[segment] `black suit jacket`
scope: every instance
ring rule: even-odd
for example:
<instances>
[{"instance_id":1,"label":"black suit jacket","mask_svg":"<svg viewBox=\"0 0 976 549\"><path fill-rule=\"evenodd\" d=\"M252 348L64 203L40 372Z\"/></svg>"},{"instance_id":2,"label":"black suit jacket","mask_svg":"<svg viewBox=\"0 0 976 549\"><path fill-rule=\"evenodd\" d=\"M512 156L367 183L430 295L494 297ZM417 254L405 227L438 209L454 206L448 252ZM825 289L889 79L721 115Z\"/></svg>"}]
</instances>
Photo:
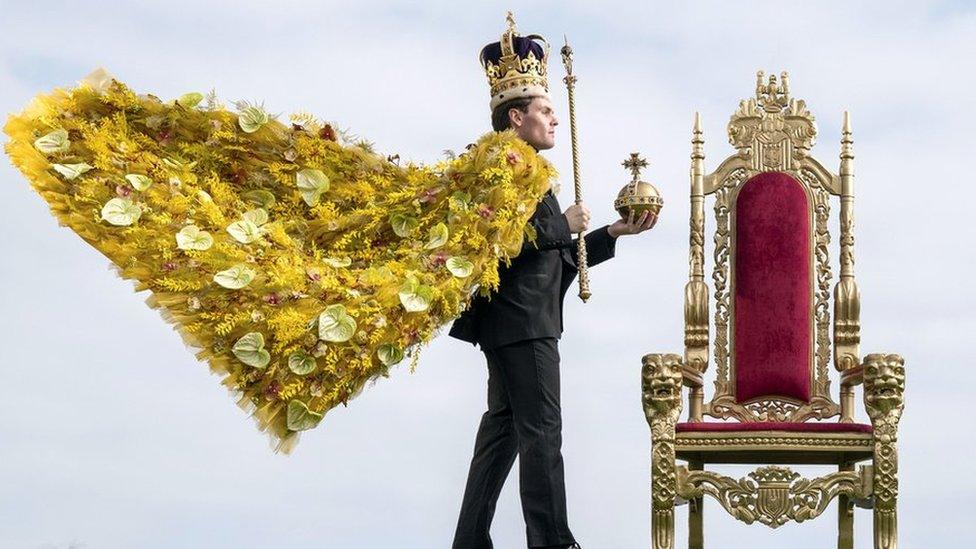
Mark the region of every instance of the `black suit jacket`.
<instances>
[{"instance_id":1,"label":"black suit jacket","mask_svg":"<svg viewBox=\"0 0 976 549\"><path fill-rule=\"evenodd\" d=\"M545 337L560 338L563 328L562 301L578 272L577 245L556 197L549 191L538 205L529 222L537 231L536 243L525 242L519 255L512 260L509 266L501 265L499 269L500 287L488 297L477 295L472 299L471 305L453 324L449 333L453 337L479 345L485 350L524 340ZM588 266L596 265L614 256L616 239L608 234L608 227L604 226L585 235Z\"/></svg>"}]
</instances>

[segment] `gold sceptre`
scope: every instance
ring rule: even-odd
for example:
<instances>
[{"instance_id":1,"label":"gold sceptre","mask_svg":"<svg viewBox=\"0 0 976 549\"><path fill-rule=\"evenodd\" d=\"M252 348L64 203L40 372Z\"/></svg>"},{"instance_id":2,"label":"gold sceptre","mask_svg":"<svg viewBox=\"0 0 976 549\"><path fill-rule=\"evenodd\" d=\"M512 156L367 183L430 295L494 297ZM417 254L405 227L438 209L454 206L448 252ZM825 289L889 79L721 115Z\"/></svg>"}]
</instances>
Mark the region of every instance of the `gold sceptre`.
<instances>
[{"instance_id":1,"label":"gold sceptre","mask_svg":"<svg viewBox=\"0 0 976 549\"><path fill-rule=\"evenodd\" d=\"M568 93L571 141L575 195L575 202L578 206L582 201L581 179L579 169L579 156L578 152L574 94L576 79L572 71L572 50L568 43L568 39L564 36L565 44L561 49L561 55L567 74L564 78ZM578 235L579 294L579 296L584 303L591 297L587 266L587 253L584 235L582 231Z\"/></svg>"}]
</instances>

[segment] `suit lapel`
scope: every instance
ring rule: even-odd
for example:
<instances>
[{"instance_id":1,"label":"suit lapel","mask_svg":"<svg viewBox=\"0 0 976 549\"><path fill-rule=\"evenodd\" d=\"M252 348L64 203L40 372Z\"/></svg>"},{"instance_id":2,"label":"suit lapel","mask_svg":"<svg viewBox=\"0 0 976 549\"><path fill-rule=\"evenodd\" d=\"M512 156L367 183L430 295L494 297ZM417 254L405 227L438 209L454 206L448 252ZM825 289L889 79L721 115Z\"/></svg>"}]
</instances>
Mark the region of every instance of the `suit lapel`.
<instances>
[{"instance_id":1,"label":"suit lapel","mask_svg":"<svg viewBox=\"0 0 976 549\"><path fill-rule=\"evenodd\" d=\"M559 207L558 201L555 196L550 190L544 196L543 203L548 210L549 215L554 215L558 213Z\"/></svg>"}]
</instances>

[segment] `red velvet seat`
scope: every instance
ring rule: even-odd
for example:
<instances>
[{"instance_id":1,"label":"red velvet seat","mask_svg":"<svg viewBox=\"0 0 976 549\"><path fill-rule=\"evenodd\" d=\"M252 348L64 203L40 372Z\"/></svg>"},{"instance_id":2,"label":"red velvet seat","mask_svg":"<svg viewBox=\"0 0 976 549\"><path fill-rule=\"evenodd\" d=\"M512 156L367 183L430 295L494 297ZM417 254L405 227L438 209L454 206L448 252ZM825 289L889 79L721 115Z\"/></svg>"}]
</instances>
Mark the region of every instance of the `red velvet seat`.
<instances>
[{"instance_id":1,"label":"red velvet seat","mask_svg":"<svg viewBox=\"0 0 976 549\"><path fill-rule=\"evenodd\" d=\"M805 422L801 423L789 422L685 422L676 424L676 432L743 432L766 431L782 431L802 433L822 432L831 433L873 433L872 426L868 424L829 422Z\"/></svg>"}]
</instances>

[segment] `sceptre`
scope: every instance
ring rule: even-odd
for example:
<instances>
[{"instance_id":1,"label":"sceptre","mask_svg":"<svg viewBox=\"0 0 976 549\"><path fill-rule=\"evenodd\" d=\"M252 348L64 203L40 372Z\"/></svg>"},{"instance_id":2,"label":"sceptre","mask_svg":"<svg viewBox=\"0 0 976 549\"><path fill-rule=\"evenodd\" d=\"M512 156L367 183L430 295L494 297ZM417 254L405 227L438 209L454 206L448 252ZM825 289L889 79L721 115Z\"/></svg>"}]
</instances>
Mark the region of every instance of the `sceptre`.
<instances>
[{"instance_id":1,"label":"sceptre","mask_svg":"<svg viewBox=\"0 0 976 549\"><path fill-rule=\"evenodd\" d=\"M568 43L568 39L564 36L565 44L560 51L567 75L563 79L566 85L568 94L573 170L575 194L575 204L579 205L582 201L581 179L580 179L575 110L574 93L576 78L572 71L572 50ZM579 296L585 303L591 295L587 267L587 253L583 231L578 233Z\"/></svg>"}]
</instances>

